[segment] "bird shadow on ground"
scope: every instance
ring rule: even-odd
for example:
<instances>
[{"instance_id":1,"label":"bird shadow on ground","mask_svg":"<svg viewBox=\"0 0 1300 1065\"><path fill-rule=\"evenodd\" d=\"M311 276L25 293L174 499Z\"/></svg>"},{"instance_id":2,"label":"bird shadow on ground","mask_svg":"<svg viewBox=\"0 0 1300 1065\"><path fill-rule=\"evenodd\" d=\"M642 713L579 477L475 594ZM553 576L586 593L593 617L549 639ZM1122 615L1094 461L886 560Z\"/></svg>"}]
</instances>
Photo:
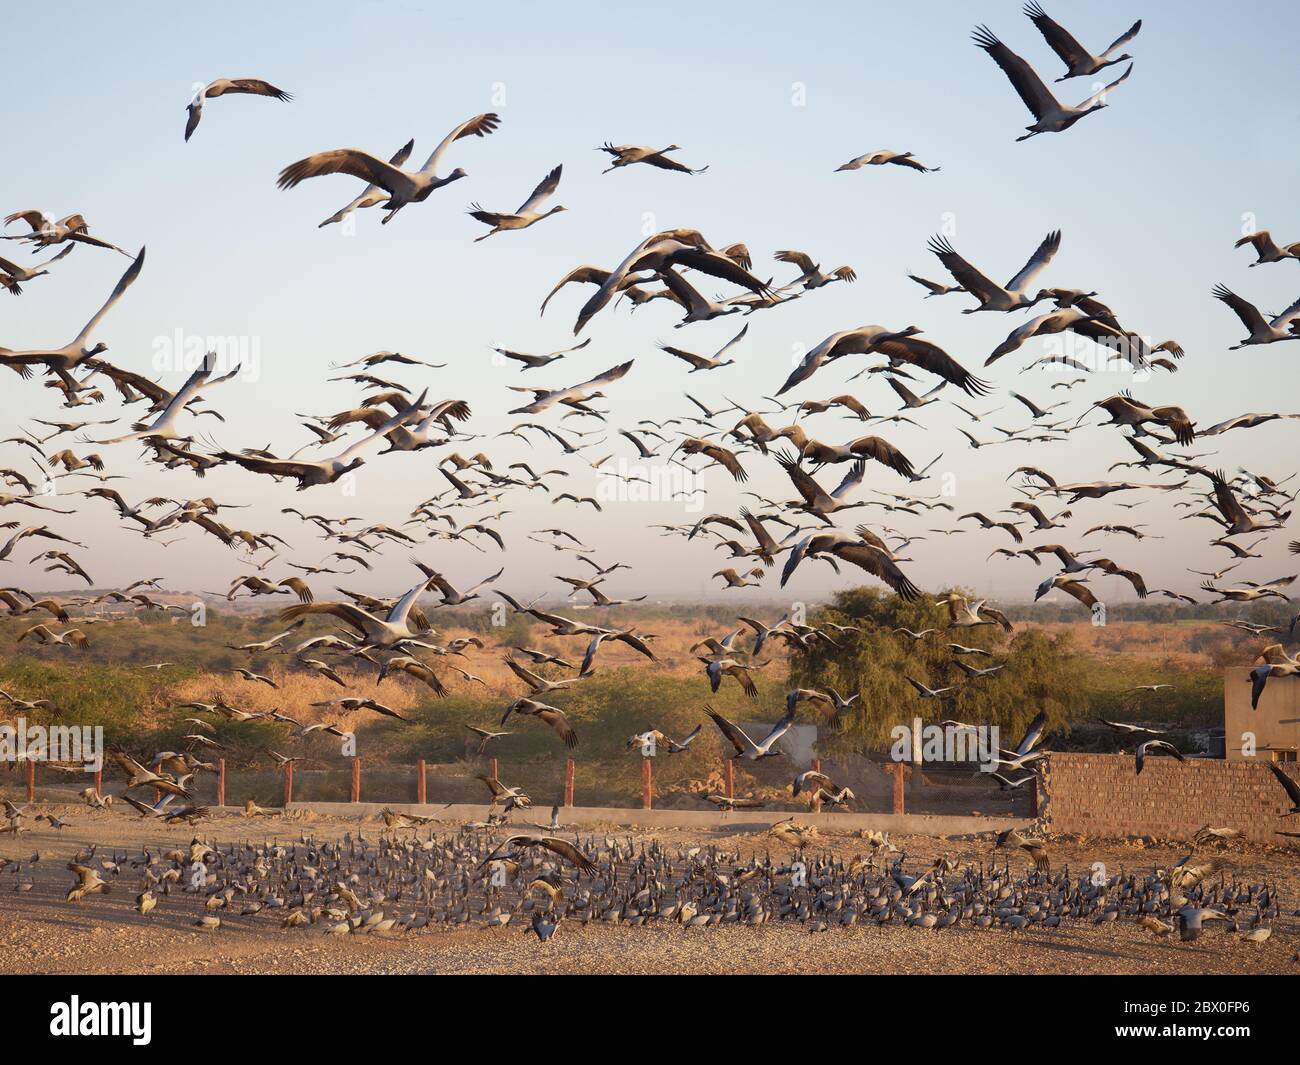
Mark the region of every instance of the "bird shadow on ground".
<instances>
[{"instance_id":1,"label":"bird shadow on ground","mask_svg":"<svg viewBox=\"0 0 1300 1065\"><path fill-rule=\"evenodd\" d=\"M1048 938L1029 938L1029 942L1036 948L1081 955L1130 961L1141 960L1141 954L1134 954L1115 949L1105 949L1077 944L1059 942Z\"/></svg>"}]
</instances>

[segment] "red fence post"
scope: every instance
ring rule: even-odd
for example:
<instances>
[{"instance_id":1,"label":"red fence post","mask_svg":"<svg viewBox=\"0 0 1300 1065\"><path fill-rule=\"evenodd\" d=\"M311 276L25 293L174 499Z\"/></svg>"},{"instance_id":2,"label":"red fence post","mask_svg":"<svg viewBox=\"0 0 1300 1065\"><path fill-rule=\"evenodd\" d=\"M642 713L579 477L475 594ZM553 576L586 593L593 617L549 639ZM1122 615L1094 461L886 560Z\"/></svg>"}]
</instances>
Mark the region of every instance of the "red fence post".
<instances>
[{"instance_id":1,"label":"red fence post","mask_svg":"<svg viewBox=\"0 0 1300 1065\"><path fill-rule=\"evenodd\" d=\"M572 807L574 803L575 765L573 758L566 759L564 791L564 807Z\"/></svg>"},{"instance_id":2,"label":"red fence post","mask_svg":"<svg viewBox=\"0 0 1300 1065\"><path fill-rule=\"evenodd\" d=\"M424 759L419 759L417 763L417 778L416 799L418 804L423 805L426 803L426 764Z\"/></svg>"},{"instance_id":3,"label":"red fence post","mask_svg":"<svg viewBox=\"0 0 1300 1065\"><path fill-rule=\"evenodd\" d=\"M218 768L216 802L217 807L221 807L225 805L226 764L224 758L218 759Z\"/></svg>"},{"instance_id":4,"label":"red fence post","mask_svg":"<svg viewBox=\"0 0 1300 1065\"><path fill-rule=\"evenodd\" d=\"M359 757L354 757L352 763L351 788L350 801L353 803L360 803L361 775L361 761Z\"/></svg>"},{"instance_id":5,"label":"red fence post","mask_svg":"<svg viewBox=\"0 0 1300 1065\"><path fill-rule=\"evenodd\" d=\"M819 758L815 758L813 763L813 767L814 771L820 774L822 771L822 760Z\"/></svg>"},{"instance_id":6,"label":"red fence post","mask_svg":"<svg viewBox=\"0 0 1300 1065\"><path fill-rule=\"evenodd\" d=\"M1029 788L1028 792L1029 800L1029 816L1032 818L1037 818L1039 814L1039 779L1035 774L1029 782Z\"/></svg>"},{"instance_id":7,"label":"red fence post","mask_svg":"<svg viewBox=\"0 0 1300 1065\"><path fill-rule=\"evenodd\" d=\"M730 758L725 761L724 778L724 790L726 798L730 799L734 799L735 795L734 770L734 758Z\"/></svg>"},{"instance_id":8,"label":"red fence post","mask_svg":"<svg viewBox=\"0 0 1300 1065\"><path fill-rule=\"evenodd\" d=\"M652 759L648 757L643 757L642 761L643 769L643 782L642 805L642 809L652 809L653 774L652 769Z\"/></svg>"},{"instance_id":9,"label":"red fence post","mask_svg":"<svg viewBox=\"0 0 1300 1065\"><path fill-rule=\"evenodd\" d=\"M27 763L26 786L27 802L31 803L35 801L35 761L28 757Z\"/></svg>"},{"instance_id":10,"label":"red fence post","mask_svg":"<svg viewBox=\"0 0 1300 1065\"><path fill-rule=\"evenodd\" d=\"M284 782L284 806L287 807L292 803L293 781L293 762L287 762L284 766L283 770Z\"/></svg>"},{"instance_id":11,"label":"red fence post","mask_svg":"<svg viewBox=\"0 0 1300 1065\"><path fill-rule=\"evenodd\" d=\"M902 763L896 762L891 765L893 779L892 813L902 816L905 812L905 793L903 772L904 768Z\"/></svg>"}]
</instances>

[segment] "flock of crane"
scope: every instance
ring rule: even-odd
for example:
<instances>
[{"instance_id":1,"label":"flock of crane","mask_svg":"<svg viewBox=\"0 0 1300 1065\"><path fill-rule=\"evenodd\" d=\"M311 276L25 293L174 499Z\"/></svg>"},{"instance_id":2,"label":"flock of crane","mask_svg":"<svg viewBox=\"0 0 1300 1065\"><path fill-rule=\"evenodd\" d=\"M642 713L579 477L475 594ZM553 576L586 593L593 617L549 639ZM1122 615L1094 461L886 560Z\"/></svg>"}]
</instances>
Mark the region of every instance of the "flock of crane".
<instances>
[{"instance_id":1,"label":"flock of crane","mask_svg":"<svg viewBox=\"0 0 1300 1065\"><path fill-rule=\"evenodd\" d=\"M646 462L681 465L709 483L711 499L732 487L748 498L659 531L726 553L731 565L712 573L727 588L763 587L779 560L781 588L813 562L863 571L909 602L925 595L906 572L908 544L976 529L993 538L989 557L1048 567L1033 598L1059 590L1092 610L1103 580L1123 582L1138 595L1197 602L1187 591L1150 587L1140 572L1082 544L1091 535L1139 541L1153 534L1112 514L1094 513L1074 543L1025 541L1069 529L1075 512L1102 500L1130 510L1158 493L1215 529L1209 546L1233 555L1230 565L1197 572L1214 603L1286 599L1295 575L1224 583L1291 515L1293 474L1241 469L1231 475L1209 463L1208 439L1300 414L1247 413L1204 429L1180 406L1143 402L1125 390L1066 414L1069 393L1096 369L1072 355L1042 355L1022 367L1047 371L1066 400L1046 404L1009 391L1030 418L1022 428L1000 428L970 406L996 390L914 326L867 325L834 331L811 349L759 407L686 396L688 407L609 432L604 400L645 356L625 360L568 386L512 386L511 430L537 457L497 468L463 398L435 398L437 364L386 350L346 363L332 380L361 388L358 405L304 420L305 440L291 455L205 446L195 426L203 415L220 421L219 386L239 376L210 354L176 390L109 360L102 336L109 315L141 275L147 258L91 234L85 218L22 210L6 216L4 237L48 257L24 266L0 257L0 281L15 297L70 255L115 251L131 261L103 304L66 345L0 353L34 401L42 384L73 414L32 420L2 443L16 458L1 470L0 510L35 518L5 522L0 564L42 564L44 572L96 584L84 546L57 524L77 494L150 542L203 533L256 570L234 578L227 597L292 595L280 634L239 648L251 654L282 650L297 669L350 689L362 676L404 674L444 697L453 672L467 684L482 681L459 663L479 639L441 640L435 611L494 596L511 610L587 646L579 665L539 648L514 647L507 665L526 689L504 713L537 719L570 748L579 741L572 720L548 700L592 676L600 649L616 642L655 662L654 637L633 626L577 620L496 587L505 567L467 586L414 556L420 577L396 597L338 589L342 599L317 599L314 579L367 573L384 550L418 551L419 542L460 541L482 552L506 551L502 501L549 494L552 505L602 511L600 500L576 487L579 477L618 477L596 451L609 439ZM576 314L575 337L619 302L661 302L681 312L678 328L728 315L771 311L858 276L850 264L828 270L803 250L775 251L797 274L777 287L760 277L745 243L716 247L698 228L672 228L641 239L613 268L579 264L546 292L540 313L570 285L594 287ZM335 483L367 462L394 452L431 452L440 490L415 505L401 526L282 507L334 549L322 558L303 557L279 533L229 524L240 504L180 490L132 502L107 483L132 463L124 443L189 486L216 467L235 467L300 492ZM1004 286L993 281L942 236L928 246L950 281L909 275L932 296L975 301L962 313L1049 310L1014 325L983 366L1016 356L1031 339L1069 332L1096 344L1109 368L1177 373L1186 352L1174 339L1153 344L1086 287L1039 287L1063 243L1053 230ZM1059 481L1038 464L1011 468L1017 495L1001 513L959 509L925 487L940 456L921 464L878 430L961 414L956 430L971 448L1058 445L1098 411L1133 454L1112 466L1141 470L1150 480ZM280 189L334 174L363 182L362 191L321 227L378 205L384 224L467 174L444 164L467 140L496 134L501 117L485 112L455 126L417 171L404 169L413 141L386 159L352 147L317 152L282 168ZM1122 50L1139 35L1140 21L1095 56L1033 2L1024 11L1066 68L1058 82L1128 63L1117 78L1076 106L1062 104L1028 62L981 25L973 39L1001 68L1036 120L1018 140L1068 128L1103 107L1134 67ZM215 720L275 719L300 735L337 728L215 703L193 703L191 752L163 752L150 767L120 755L128 790L159 789L160 802L131 801L141 815L193 820L190 786ZM863 899L856 870L834 869L815 906L852 896L883 920L965 911L959 903L1002 887L1000 874L963 872L959 885L890 870ZM742 629L693 647L714 693L728 677L752 696L767 640L803 649L852 634L854 625L811 627L789 613L773 623L742 616ZM90 639L72 613L107 603L144 611L177 609L155 600L157 577L95 595L55 596L11 584L0 592L6 614L35 620L17 639L85 649ZM618 854L613 843L595 861L550 837L511 837L512 848L547 848L588 876L586 914L599 915L597 883L625 915L634 900L664 901L649 877L661 855ZM742 761L773 757L798 712L810 708L831 722L871 710L871 694L809 688L790 691L783 717L758 741L710 707L706 714ZM602 562L579 530L554 526L526 534L574 562L558 579L604 612L646 597L611 599L603 585L628 562ZM706 877L698 860L682 881L693 911L735 920L756 912L736 886L779 871L754 865L727 880L718 855ZM469 210L487 237L526 229L566 209L545 204L558 192L564 167L554 166L515 211ZM1222 284L1213 291L1247 328L1242 347L1300 339L1300 300L1272 319ZM934 629L898 632L912 641L985 625L1013 629L1004 611L950 592ZM209 101L237 93L288 102L292 95L259 78L222 78L204 87L187 106L186 142L195 134ZM846 390L820 399L807 390L848 357L866 386L877 374L902 405L891 411ZM611 170L642 164L674 180L701 173L664 148L602 143ZM711 355L665 344L660 350L696 374L726 373L751 329L748 324ZM395 869L424 860L414 849L349 853L314 846L312 860ZM1269 679L1300 675L1281 639L1266 646L1251 676L1256 702ZM593 341L542 354L494 349L523 373L572 364ZM840 522L848 511L872 508L942 526L912 533ZM480 846L469 841L439 861L436 884L454 899ZM906 152L879 149L842 164L841 172L890 164L926 175L939 171ZM1096 911L1068 880L1032 884L1054 902L1036 912ZM752 469L765 464L789 479L795 498L784 501L743 489ZM1183 755L1156 731L1116 722L1117 734L1138 740L1136 771L1149 754ZM1300 249L1260 232L1245 236L1260 266L1300 258ZM293 856L230 853L232 888L252 861L265 866L268 884ZM853 798L826 776L794 782L820 808ZM998 754L1001 769L1032 772L1043 722L1025 746ZM988 651L948 643L969 685L1003 668L967 664ZM347 696L318 705L403 717L376 698ZM519 808L521 793L487 777L493 803ZM908 677L919 699L940 699L953 689ZM701 278L734 286L738 294L713 299L700 291ZM678 742L650 729L664 752L684 751L700 730ZM41 708L40 693L6 695L11 708ZM1153 888L1134 881L1123 888L1139 911ZM344 632L298 632L313 619L342 623ZM634 864L628 886L609 873L615 858ZM864 434L825 440L847 418ZM848 469L833 489L819 478L825 467ZM240 668L247 683L277 685L276 679ZM25 540L47 548L28 560L16 553ZM93 487L47 493L50 479ZM809 905L786 897L772 916ZM481 747L505 733L480 726ZM1297 810L1295 783L1277 773ZM1005 788L1030 779L998 774ZM391 375L421 374L418 387ZM1270 629L1235 621L1259 637Z\"/></svg>"},{"instance_id":2,"label":"flock of crane","mask_svg":"<svg viewBox=\"0 0 1300 1065\"><path fill-rule=\"evenodd\" d=\"M334 842L304 834L294 842L210 844L195 838L187 845L104 856L94 847L82 848L68 865L76 877L66 896L73 903L136 882L135 909L142 914L189 914L195 928L210 933L255 922L275 922L284 930L314 930L323 935L393 937L433 927L501 929L515 924L545 943L565 924L636 928L670 924L692 929L731 925L793 924L814 933L855 926L1021 931L1131 921L1156 940L1197 941L1211 926L1255 944L1269 940L1282 907L1278 885L1236 878L1224 853L1235 833L1207 826L1196 834L1191 851L1178 863L1145 871L1054 871L1044 846L1013 829L998 835L986 860L961 862L946 854L906 870L908 856L880 832L867 833L862 852L847 858L818 849L817 831L781 821L769 831L769 850L744 855L730 847L674 845L609 836L570 839L534 832L514 833L499 842L479 824L444 834L421 833L432 819L385 810L386 829L374 840L353 832ZM18 859L0 867L19 892L31 884L32 867ZM1017 872L1005 854L1024 854L1029 866Z\"/></svg>"}]
</instances>

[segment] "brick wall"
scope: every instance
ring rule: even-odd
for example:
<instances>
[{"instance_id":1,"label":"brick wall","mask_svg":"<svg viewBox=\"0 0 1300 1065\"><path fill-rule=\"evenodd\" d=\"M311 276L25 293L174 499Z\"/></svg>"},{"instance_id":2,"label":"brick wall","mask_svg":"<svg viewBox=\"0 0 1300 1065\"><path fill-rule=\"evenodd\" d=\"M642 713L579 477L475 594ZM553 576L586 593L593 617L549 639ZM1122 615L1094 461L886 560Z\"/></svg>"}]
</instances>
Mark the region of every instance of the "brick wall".
<instances>
[{"instance_id":1,"label":"brick wall","mask_svg":"<svg viewBox=\"0 0 1300 1065\"><path fill-rule=\"evenodd\" d=\"M1113 837L1150 835L1162 839L1186 839L1203 825L1237 828L1251 840L1282 845L1300 845L1300 839L1277 836L1276 830L1300 832L1300 815L1282 816L1290 806L1286 793L1265 765L1257 761L1228 761L1196 758L1183 763L1164 756L1147 757L1141 776L1135 775L1132 755L1055 753L1047 758L1044 813L1050 831L1060 833L1077 832L1092 836ZM1300 764L1292 763L1283 766L1290 776L1300 779Z\"/></svg>"}]
</instances>

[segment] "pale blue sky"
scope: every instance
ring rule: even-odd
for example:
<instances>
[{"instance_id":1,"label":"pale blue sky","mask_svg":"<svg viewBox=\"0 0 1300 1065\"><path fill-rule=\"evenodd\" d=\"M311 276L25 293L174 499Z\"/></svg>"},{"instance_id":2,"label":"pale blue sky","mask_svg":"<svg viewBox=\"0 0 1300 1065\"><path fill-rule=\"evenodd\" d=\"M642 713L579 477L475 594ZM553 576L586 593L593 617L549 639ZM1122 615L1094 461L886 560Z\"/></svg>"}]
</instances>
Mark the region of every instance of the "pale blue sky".
<instances>
[{"instance_id":1,"label":"pale blue sky","mask_svg":"<svg viewBox=\"0 0 1300 1065\"><path fill-rule=\"evenodd\" d=\"M788 374L793 353L842 328L917 325L972 371L1024 315L960 315L964 296L924 301L906 271L944 277L925 240L948 223L956 249L999 280L1012 276L1048 229L1063 230L1062 248L1042 283L1096 289L1134 330L1188 349L1180 372L1135 387L1141 400L1182 404L1202 426L1247 411L1300 408L1295 345L1227 352L1244 330L1208 290L1219 280L1273 312L1300 296L1300 263L1246 269L1252 255L1232 248L1248 213L1281 240L1300 240L1295 201L1299 96L1287 47L1300 24L1292 4L1046 3L1047 10L1097 52L1140 16L1133 75L1104 109L1065 133L1014 143L1030 117L997 67L968 38L980 21L1051 77L1060 65L1015 2L898 4L688 4L669 1L651 6L498 3L467 14L432 3L29 5L6 11L8 82L25 90L6 101L4 209L84 214L98 236L150 252L142 278L100 330L115 363L147 374L156 337L185 333L257 337L261 377L211 394L227 423L197 422L225 447L270 446L284 454L306 441L291 411L323 413L353 405L352 386L322 383L328 367L385 347L451 366L441 371L380 370L431 394L470 400L473 431L492 434L509 425L507 384L569 385L633 357L632 373L612 388L612 429L688 410L681 391L761 406ZM606 311L587 328L587 350L526 375L490 364L491 343L537 352L568 346L576 310L591 289L566 289L539 320L536 307L554 282L579 262L613 266L639 239L650 215L653 228L699 227L715 245L745 240L761 276L790 277L774 250L803 248L828 267L853 264L859 279L752 318L735 367L701 376L654 349L660 341L710 353L736 333L739 316L677 330L668 304ZM506 588L559 588L544 574L574 571L552 551L522 546L528 529L566 523L607 556L638 564L610 593L699 593L723 553L661 540L644 525L685 520L680 505L614 505L595 517L535 497L508 499ZM236 523L283 531L307 562L319 558L307 532L274 513L282 504L397 523L415 502L443 488L430 453L370 461L352 500L327 487L299 494L235 470L201 481L135 466L133 447L108 454L128 500L155 493L257 501ZM354 196L360 183L340 175L277 191L278 169L310 152L353 145L386 157L411 136L417 165L455 123L486 109L503 117L496 135L457 143L446 162L470 174L381 227L378 210L361 213L355 236L315 225ZM925 425L881 428L921 465L942 449L938 469L956 474L958 510L1006 507L1005 471L1024 461L1042 465L1064 480L1098 478L1128 451L1115 430L1083 430L1062 446L969 451L951 426L970 423L947 405ZM0 344L16 349L65 343L104 298L126 261L83 248L0 307ZM168 551L113 529L109 504L59 525L97 538L90 569L100 585L163 572L177 586L217 588L243 568L196 531ZM1225 564L1205 522L1171 523L1164 503L1129 512L1099 501L1076 508L1076 528L1141 516L1169 538L1142 544L1089 538L1157 583L1191 587L1183 565ZM1043 571L983 559L1005 536L984 532L913 545L917 583L963 582L1005 598L1026 598ZM529 230L471 244L483 229L463 212L470 201L511 210L555 163L566 165L556 201L570 210ZM1219 437L1225 462L1284 476L1295 462L1296 422ZM292 104L236 96L211 101L191 143L181 140L190 88L219 76L261 76L296 95ZM638 167L601 176L603 142L682 145L681 160L711 169L695 178ZM5 424L64 415L49 394L4 372L0 408ZM1016 375L1038 345L988 372L999 392L971 409L1001 405L1010 386L1046 403L1054 376ZM468 582L496 568L496 553L431 543L420 554ZM839 163L878 146L912 151L942 172L925 176L896 166L835 174ZM497 462L557 466L558 450L476 440ZM851 359L818 374L796 397L829 397L864 362ZM706 474L710 509L734 511L742 500L727 476ZM749 459L758 491L790 495L774 464ZM874 412L897 405L881 378L852 386ZM377 591L406 581L405 552L395 551L373 579ZM813 596L837 586L826 567L806 569L794 592ZM1120 389L1120 375L1104 374L1071 394L1077 404ZM859 424L824 415L815 435L838 442L858 433ZM866 508L849 517L911 529L933 524ZM1267 579L1287 564L1279 537L1251 575ZM595 476L578 467L559 489L591 493ZM874 466L868 485L903 492L907 483ZM1086 77L1056 87L1069 103L1093 91ZM1017 427L1027 420L1014 402L991 423ZM776 595L775 581L737 597ZM4 583L33 577L9 566Z\"/></svg>"}]
</instances>

